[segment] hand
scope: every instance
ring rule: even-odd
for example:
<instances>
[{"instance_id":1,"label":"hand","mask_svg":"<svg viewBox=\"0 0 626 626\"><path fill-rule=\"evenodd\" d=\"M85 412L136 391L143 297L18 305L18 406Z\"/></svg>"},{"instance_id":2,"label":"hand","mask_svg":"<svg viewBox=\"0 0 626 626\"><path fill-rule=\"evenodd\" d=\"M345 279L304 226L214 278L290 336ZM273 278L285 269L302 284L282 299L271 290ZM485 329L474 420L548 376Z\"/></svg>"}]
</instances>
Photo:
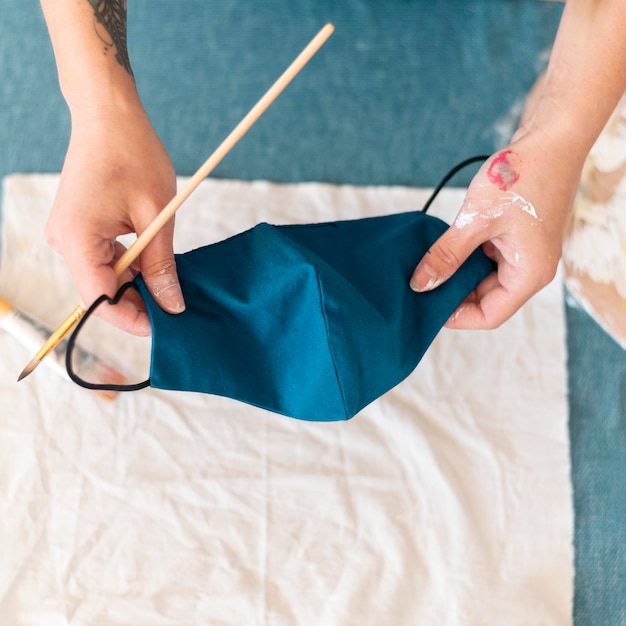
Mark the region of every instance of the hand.
<instances>
[{"instance_id":1,"label":"hand","mask_svg":"<svg viewBox=\"0 0 626 626\"><path fill-rule=\"evenodd\" d=\"M184 311L184 303L177 276L173 251L173 220L157 235L141 254L137 262L118 279L112 267L125 249L116 239L120 235L134 232L140 235L174 195L176 191L175 173L168 155L139 102L129 107L127 103L122 107L109 105L92 109L72 119L72 134L57 193L44 234L49 245L64 256L84 304L88 305L102 294L114 295L120 283L130 280L140 269L151 293L164 310L174 313ZM101 306L97 314L122 329L137 335L149 335L151 331L148 317L140 298L136 294L127 296L115 307Z\"/></svg>"},{"instance_id":2,"label":"hand","mask_svg":"<svg viewBox=\"0 0 626 626\"><path fill-rule=\"evenodd\" d=\"M472 180L463 204L454 222L430 249L418 265L411 279L411 287L417 291L427 291L435 288L449 278L472 252L481 245L486 255L497 263L497 270L480 283L450 317L446 326L461 329L488 329L497 327L510 317L534 294L550 282L554 276L559 262L563 235L580 176L580 162L574 159L570 162L555 150L543 136L540 142L532 133L523 136L487 161Z\"/></svg>"}]
</instances>

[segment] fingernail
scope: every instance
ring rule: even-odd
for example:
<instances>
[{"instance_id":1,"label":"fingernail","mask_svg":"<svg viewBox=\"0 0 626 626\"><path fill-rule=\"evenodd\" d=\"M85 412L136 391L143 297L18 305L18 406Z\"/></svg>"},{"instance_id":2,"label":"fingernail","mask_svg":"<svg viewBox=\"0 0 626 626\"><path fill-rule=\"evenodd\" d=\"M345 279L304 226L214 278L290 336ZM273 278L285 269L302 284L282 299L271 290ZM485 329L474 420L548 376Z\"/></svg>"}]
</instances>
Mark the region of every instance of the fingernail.
<instances>
[{"instance_id":1,"label":"fingernail","mask_svg":"<svg viewBox=\"0 0 626 626\"><path fill-rule=\"evenodd\" d=\"M182 292L179 284L175 277L170 274L165 274L154 279L151 284L151 292L154 297L162 308L169 313L182 313L185 309L185 305Z\"/></svg>"},{"instance_id":2,"label":"fingernail","mask_svg":"<svg viewBox=\"0 0 626 626\"><path fill-rule=\"evenodd\" d=\"M443 281L438 277L432 277L425 282L426 283L419 284L416 279L411 278L410 285L411 289L419 293L424 292L430 291L434 289L440 285Z\"/></svg>"}]
</instances>

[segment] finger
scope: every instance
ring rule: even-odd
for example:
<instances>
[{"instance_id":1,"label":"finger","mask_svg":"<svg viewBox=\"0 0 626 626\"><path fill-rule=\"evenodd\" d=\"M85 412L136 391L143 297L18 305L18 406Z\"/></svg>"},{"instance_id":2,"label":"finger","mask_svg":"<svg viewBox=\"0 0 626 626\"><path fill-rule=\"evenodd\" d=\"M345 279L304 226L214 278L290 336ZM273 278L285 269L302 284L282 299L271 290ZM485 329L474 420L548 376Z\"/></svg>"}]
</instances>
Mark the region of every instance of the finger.
<instances>
[{"instance_id":1,"label":"finger","mask_svg":"<svg viewBox=\"0 0 626 626\"><path fill-rule=\"evenodd\" d=\"M138 263L133 263L130 267L123 271L118 278L118 284L121 285L127 282L133 281L136 276L140 273L140 268ZM114 258L110 264L113 268L117 262L123 255L127 249L121 242L115 240L114 247Z\"/></svg>"},{"instance_id":2,"label":"finger","mask_svg":"<svg viewBox=\"0 0 626 626\"><path fill-rule=\"evenodd\" d=\"M447 229L444 233L430 248L415 269L410 280L410 286L414 291L421 292L433 290L450 278L475 249L481 245L487 236L486 232L470 229L462 230L453 225Z\"/></svg>"},{"instance_id":3,"label":"finger","mask_svg":"<svg viewBox=\"0 0 626 626\"><path fill-rule=\"evenodd\" d=\"M67 263L84 304L88 306L99 297L104 294L111 298L115 296L120 282L126 282L134 277L130 270L122 275L119 280L113 269L112 265L125 248L116 242L101 241L88 252L78 248L73 248L71 254L66 257ZM101 306L96 310L95 315L122 330L138 336L149 336L151 332L151 327L145 306L138 293L131 290L127 292L120 302L114 306Z\"/></svg>"},{"instance_id":4,"label":"finger","mask_svg":"<svg viewBox=\"0 0 626 626\"><path fill-rule=\"evenodd\" d=\"M176 264L173 249L173 231L174 223L172 219L154 238L141 254L140 263L142 276L148 289L161 308L167 312L177 314L185 311L185 304L176 269Z\"/></svg>"},{"instance_id":5,"label":"finger","mask_svg":"<svg viewBox=\"0 0 626 626\"><path fill-rule=\"evenodd\" d=\"M122 299L114 305L103 304L97 308L94 313L97 317L118 328L133 335L145 337L151 335L151 323L144 303L137 291L131 290L126 291Z\"/></svg>"},{"instance_id":6,"label":"finger","mask_svg":"<svg viewBox=\"0 0 626 626\"><path fill-rule=\"evenodd\" d=\"M525 291L521 294L519 290L511 291L500 283L497 273L493 272L478 285L459 306L446 323L447 328L483 330L496 328L513 315L531 295Z\"/></svg>"}]
</instances>

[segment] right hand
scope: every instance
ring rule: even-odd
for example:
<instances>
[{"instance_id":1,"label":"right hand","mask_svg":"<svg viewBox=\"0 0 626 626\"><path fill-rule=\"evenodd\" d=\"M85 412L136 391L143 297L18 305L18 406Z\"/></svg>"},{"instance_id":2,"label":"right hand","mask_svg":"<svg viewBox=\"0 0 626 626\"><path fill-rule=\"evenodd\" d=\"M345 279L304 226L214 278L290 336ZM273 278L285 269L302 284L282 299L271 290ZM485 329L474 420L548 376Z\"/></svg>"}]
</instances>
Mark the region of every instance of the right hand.
<instances>
[{"instance_id":1,"label":"right hand","mask_svg":"<svg viewBox=\"0 0 626 626\"><path fill-rule=\"evenodd\" d=\"M170 158L139 103L129 106L126 102L124 107L104 106L100 109L81 113L79 119L72 118L72 134L56 197L45 230L46 239L50 246L64 256L84 304L88 306L103 293L114 297L120 283L130 280L140 270L148 288L160 306L167 312L178 313L184 311L184 302L177 275L173 251L174 219L170 221L154 238L133 265L118 278L112 267L125 250L116 237L130 233L140 235L176 193L176 177ZM145 307L136 293L131 290L116 307L99 307L98 315L121 329L137 335L150 335L151 329Z\"/></svg>"}]
</instances>

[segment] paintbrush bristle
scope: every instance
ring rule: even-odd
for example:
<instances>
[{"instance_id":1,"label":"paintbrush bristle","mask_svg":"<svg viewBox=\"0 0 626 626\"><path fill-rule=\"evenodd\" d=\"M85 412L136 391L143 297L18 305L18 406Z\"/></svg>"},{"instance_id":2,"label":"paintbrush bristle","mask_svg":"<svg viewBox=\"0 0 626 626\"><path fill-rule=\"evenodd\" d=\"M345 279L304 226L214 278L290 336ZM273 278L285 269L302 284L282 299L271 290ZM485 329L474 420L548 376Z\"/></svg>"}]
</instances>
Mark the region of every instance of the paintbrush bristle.
<instances>
[{"instance_id":1,"label":"paintbrush bristle","mask_svg":"<svg viewBox=\"0 0 626 626\"><path fill-rule=\"evenodd\" d=\"M23 370L16 381L20 381L32 373L40 363L41 361L35 357L27 364L27 365Z\"/></svg>"}]
</instances>

